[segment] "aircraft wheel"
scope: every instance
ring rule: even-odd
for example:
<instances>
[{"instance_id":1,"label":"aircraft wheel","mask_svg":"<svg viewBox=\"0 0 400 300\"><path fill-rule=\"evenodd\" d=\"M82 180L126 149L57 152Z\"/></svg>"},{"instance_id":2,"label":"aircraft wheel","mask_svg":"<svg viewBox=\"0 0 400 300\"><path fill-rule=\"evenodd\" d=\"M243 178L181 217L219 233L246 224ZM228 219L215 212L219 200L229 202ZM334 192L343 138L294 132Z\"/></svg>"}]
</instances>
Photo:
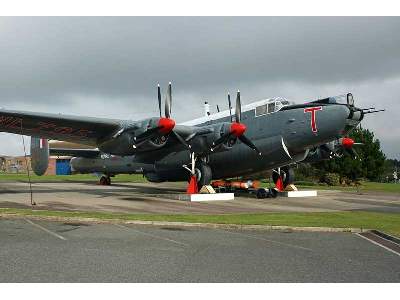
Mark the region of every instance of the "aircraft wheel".
<instances>
[{"instance_id":1,"label":"aircraft wheel","mask_svg":"<svg viewBox=\"0 0 400 300\"><path fill-rule=\"evenodd\" d=\"M212 178L212 172L210 167L206 164L202 163L197 166L195 170L198 183L198 186L199 190L205 185L210 185Z\"/></svg>"},{"instance_id":2,"label":"aircraft wheel","mask_svg":"<svg viewBox=\"0 0 400 300\"><path fill-rule=\"evenodd\" d=\"M276 184L280 176L281 176L284 188L286 188L286 187L294 182L294 177L295 177L293 168L288 167L284 167L280 169L280 175L278 173L274 171L272 174L272 178L274 183Z\"/></svg>"},{"instance_id":3,"label":"aircraft wheel","mask_svg":"<svg viewBox=\"0 0 400 300\"><path fill-rule=\"evenodd\" d=\"M110 185L111 183L111 178L107 176L102 176L100 179L99 183L101 184L99 185Z\"/></svg>"},{"instance_id":4,"label":"aircraft wheel","mask_svg":"<svg viewBox=\"0 0 400 300\"><path fill-rule=\"evenodd\" d=\"M256 197L259 199L261 199L268 198L268 194L270 194L263 188L259 188L256 193Z\"/></svg>"}]
</instances>

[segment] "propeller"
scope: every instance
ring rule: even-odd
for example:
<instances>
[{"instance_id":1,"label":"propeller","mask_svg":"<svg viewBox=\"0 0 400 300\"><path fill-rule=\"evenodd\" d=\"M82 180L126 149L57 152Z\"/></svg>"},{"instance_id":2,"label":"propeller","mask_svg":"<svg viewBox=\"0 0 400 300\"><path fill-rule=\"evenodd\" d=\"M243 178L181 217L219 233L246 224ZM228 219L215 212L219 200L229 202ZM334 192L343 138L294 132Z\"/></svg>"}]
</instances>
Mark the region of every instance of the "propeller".
<instances>
[{"instance_id":1,"label":"propeller","mask_svg":"<svg viewBox=\"0 0 400 300\"><path fill-rule=\"evenodd\" d=\"M235 121L236 123L240 123L241 119L241 104L240 95L240 91L238 91L237 94L236 102L235 113Z\"/></svg>"},{"instance_id":2,"label":"propeller","mask_svg":"<svg viewBox=\"0 0 400 300\"><path fill-rule=\"evenodd\" d=\"M247 128L244 124L240 122L241 118L241 108L240 91L237 92L235 111L235 122L232 122L230 125L229 131L224 134L219 138L213 142L212 148L209 150L214 151L215 148L226 142L233 137L239 139L243 143L249 147L254 150L260 155L262 154L258 149L244 134ZM230 95L228 94L229 107L231 107L230 99Z\"/></svg>"},{"instance_id":3,"label":"propeller","mask_svg":"<svg viewBox=\"0 0 400 300\"><path fill-rule=\"evenodd\" d=\"M170 81L167 90L167 94L165 100L165 109L164 113L165 117L162 117L161 106L162 106L161 101L161 92L160 85L157 86L159 111L160 117L157 126L148 129L144 132L134 137L135 143L134 148L135 148L148 140L160 135L165 136L169 135L173 130L175 126L175 121L170 118L171 114L172 93L171 92L172 88L171 87L171 83ZM177 135L175 132L175 136Z\"/></svg>"},{"instance_id":4,"label":"propeller","mask_svg":"<svg viewBox=\"0 0 400 300\"><path fill-rule=\"evenodd\" d=\"M158 102L159 110L160 118L162 117L161 106L161 91L159 83L158 85Z\"/></svg>"},{"instance_id":5,"label":"propeller","mask_svg":"<svg viewBox=\"0 0 400 300\"><path fill-rule=\"evenodd\" d=\"M339 145L341 146L342 150L342 154L345 153L349 154L353 159L361 159L359 155L355 149L352 147L355 145L365 145L362 143L355 143L353 139L346 137L339 139Z\"/></svg>"},{"instance_id":6,"label":"propeller","mask_svg":"<svg viewBox=\"0 0 400 300\"><path fill-rule=\"evenodd\" d=\"M230 95L228 92L228 103L230 115L230 120L232 123L232 107L231 102Z\"/></svg>"},{"instance_id":7,"label":"propeller","mask_svg":"<svg viewBox=\"0 0 400 300\"><path fill-rule=\"evenodd\" d=\"M171 114L172 96L172 86L171 82L169 82L167 90L167 94L165 100L165 117L169 119Z\"/></svg>"}]
</instances>

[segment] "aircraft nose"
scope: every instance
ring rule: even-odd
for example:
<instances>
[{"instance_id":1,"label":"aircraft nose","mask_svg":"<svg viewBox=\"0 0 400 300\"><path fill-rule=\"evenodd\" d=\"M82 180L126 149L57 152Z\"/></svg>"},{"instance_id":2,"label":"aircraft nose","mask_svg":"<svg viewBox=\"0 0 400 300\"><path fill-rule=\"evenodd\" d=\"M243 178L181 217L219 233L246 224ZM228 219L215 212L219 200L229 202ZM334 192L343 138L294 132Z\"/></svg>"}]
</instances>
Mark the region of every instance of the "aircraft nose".
<instances>
[{"instance_id":1,"label":"aircraft nose","mask_svg":"<svg viewBox=\"0 0 400 300\"><path fill-rule=\"evenodd\" d=\"M337 105L333 106L325 106L321 112L320 119L320 129L321 127L320 133L321 137L325 137L329 139L344 135L347 129L348 122L348 118L350 113L350 111L348 107L344 105Z\"/></svg>"}]
</instances>

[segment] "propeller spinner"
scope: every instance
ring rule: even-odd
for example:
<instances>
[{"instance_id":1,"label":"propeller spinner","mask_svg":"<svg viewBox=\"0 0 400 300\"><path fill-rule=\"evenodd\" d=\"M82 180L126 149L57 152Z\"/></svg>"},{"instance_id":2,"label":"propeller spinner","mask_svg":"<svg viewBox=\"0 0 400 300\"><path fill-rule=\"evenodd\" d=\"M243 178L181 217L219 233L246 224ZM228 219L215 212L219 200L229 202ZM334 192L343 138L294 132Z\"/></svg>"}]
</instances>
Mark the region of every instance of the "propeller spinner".
<instances>
[{"instance_id":1,"label":"propeller spinner","mask_svg":"<svg viewBox=\"0 0 400 300\"><path fill-rule=\"evenodd\" d=\"M261 156L261 153L251 140L247 138L244 134L247 128L245 124L241 123L241 108L240 91L237 92L235 111L235 122L232 122L230 126L229 131L221 136L220 138L213 142L213 147L212 145L211 152L216 148L222 144L226 142L232 137L239 139L243 143L249 147L254 150ZM231 107L230 98L229 93L228 96L229 107Z\"/></svg>"}]
</instances>

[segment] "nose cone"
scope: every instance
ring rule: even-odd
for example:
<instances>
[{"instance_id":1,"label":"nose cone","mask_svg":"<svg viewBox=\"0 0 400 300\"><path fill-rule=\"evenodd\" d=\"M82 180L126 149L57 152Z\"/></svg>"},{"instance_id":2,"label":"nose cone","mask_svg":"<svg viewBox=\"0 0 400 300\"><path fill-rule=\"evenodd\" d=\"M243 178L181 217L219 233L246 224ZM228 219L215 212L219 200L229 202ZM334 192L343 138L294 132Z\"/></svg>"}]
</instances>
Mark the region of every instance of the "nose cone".
<instances>
[{"instance_id":1,"label":"nose cone","mask_svg":"<svg viewBox=\"0 0 400 300\"><path fill-rule=\"evenodd\" d=\"M241 123L236 123L236 122L231 124L230 129L231 134L236 135L234 136L238 137L242 135L243 135L246 130L246 126L245 125Z\"/></svg>"},{"instance_id":2,"label":"nose cone","mask_svg":"<svg viewBox=\"0 0 400 300\"><path fill-rule=\"evenodd\" d=\"M173 119L167 118L160 118L158 124L160 133L167 134L171 132L175 126L175 122Z\"/></svg>"}]
</instances>

